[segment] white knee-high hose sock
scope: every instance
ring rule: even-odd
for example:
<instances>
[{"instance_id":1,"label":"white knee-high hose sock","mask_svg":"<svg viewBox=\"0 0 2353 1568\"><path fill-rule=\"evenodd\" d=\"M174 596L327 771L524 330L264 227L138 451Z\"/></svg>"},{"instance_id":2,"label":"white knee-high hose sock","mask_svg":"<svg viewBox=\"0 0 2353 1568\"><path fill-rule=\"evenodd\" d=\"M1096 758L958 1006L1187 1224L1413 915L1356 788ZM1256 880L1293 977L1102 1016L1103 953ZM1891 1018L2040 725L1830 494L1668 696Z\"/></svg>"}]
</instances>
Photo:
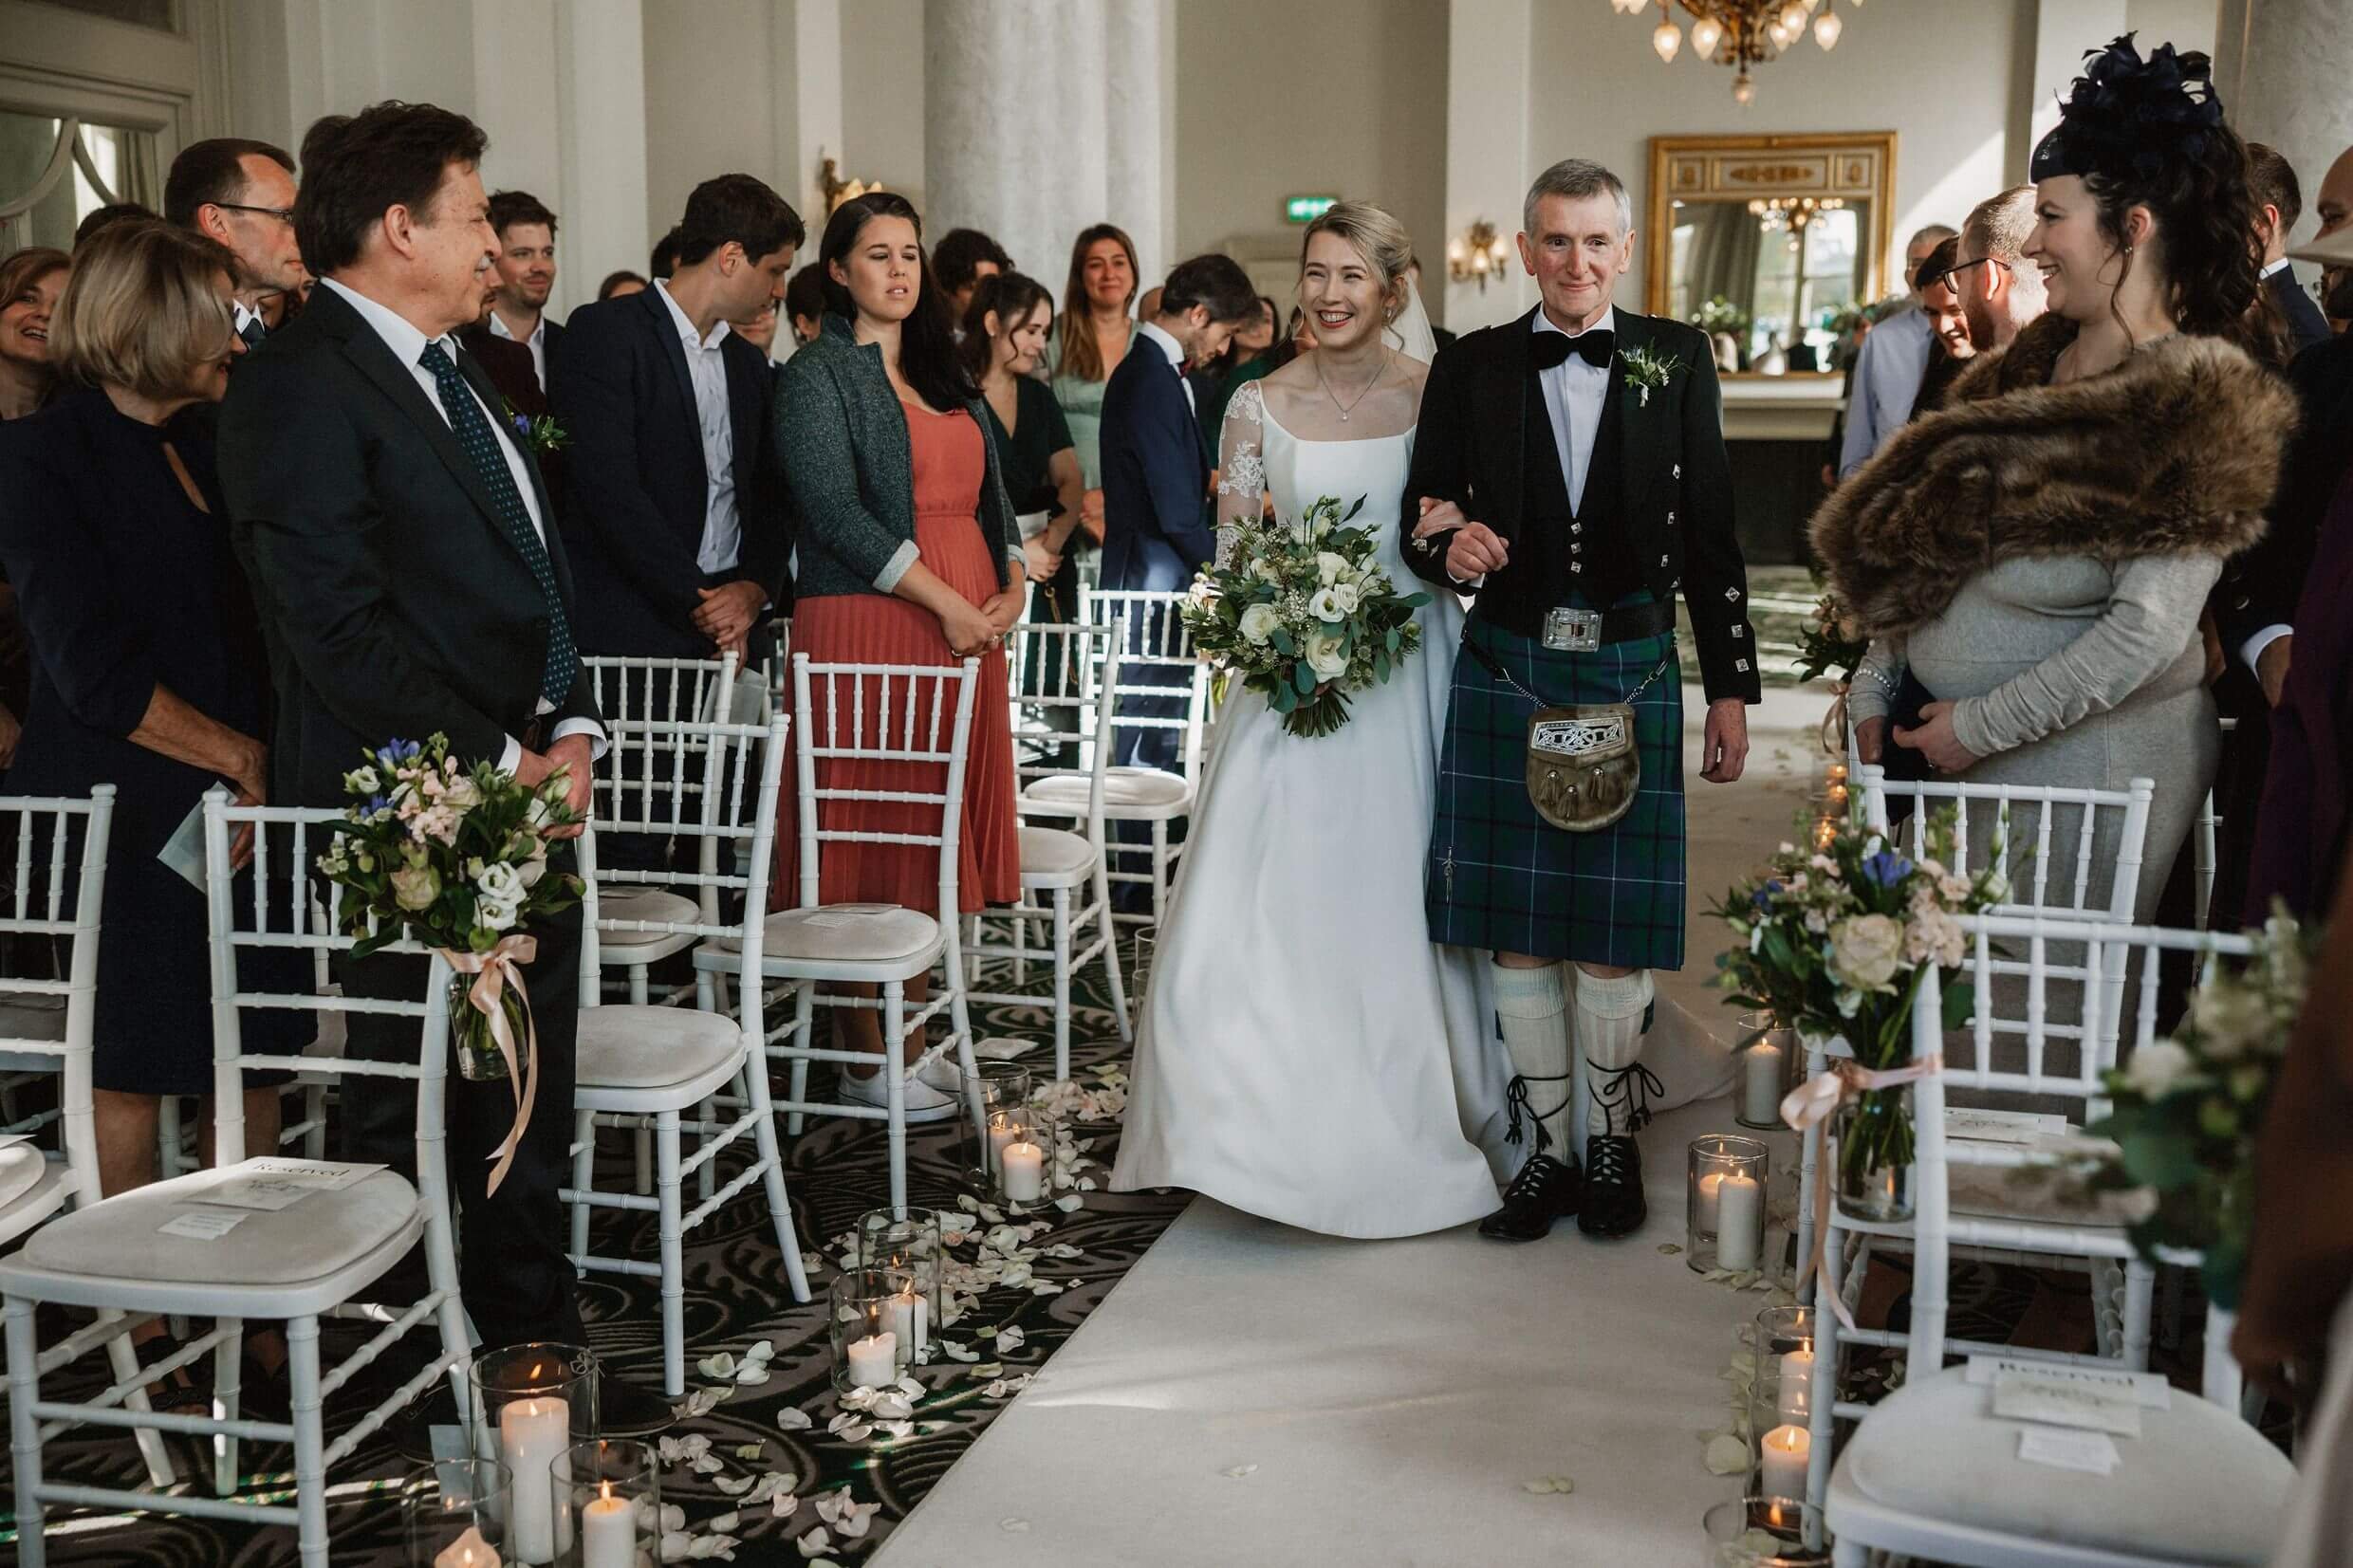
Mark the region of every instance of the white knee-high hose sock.
<instances>
[{"instance_id":1,"label":"white knee-high hose sock","mask_svg":"<svg viewBox=\"0 0 2353 1568\"><path fill-rule=\"evenodd\" d=\"M1494 997L1501 1031L1516 1075L1512 1090L1514 1125L1533 1117L1536 1127L1521 1129L1521 1161L1540 1151L1565 1160L1570 1148L1566 1134L1572 1086L1570 1078L1571 1049L1568 1001L1560 964L1519 968L1492 965Z\"/></svg>"},{"instance_id":2,"label":"white knee-high hose sock","mask_svg":"<svg viewBox=\"0 0 2353 1568\"><path fill-rule=\"evenodd\" d=\"M1650 971L1642 968L1623 977L1598 977L1580 970L1575 977L1575 1035L1588 1068L1587 1135L1630 1134L1628 1102L1621 1096L1615 1107L1604 1102L1605 1072L1633 1065L1640 1054L1642 1019L1656 993Z\"/></svg>"}]
</instances>

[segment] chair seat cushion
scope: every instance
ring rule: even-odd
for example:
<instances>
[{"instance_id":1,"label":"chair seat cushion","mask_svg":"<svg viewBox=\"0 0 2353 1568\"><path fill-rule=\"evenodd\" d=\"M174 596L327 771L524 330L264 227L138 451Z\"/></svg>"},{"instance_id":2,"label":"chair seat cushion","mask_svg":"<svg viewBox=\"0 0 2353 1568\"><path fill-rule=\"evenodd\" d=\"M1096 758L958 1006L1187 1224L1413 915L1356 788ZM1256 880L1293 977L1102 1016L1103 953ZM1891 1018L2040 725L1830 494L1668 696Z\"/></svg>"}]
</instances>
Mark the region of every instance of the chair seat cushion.
<instances>
[{"instance_id":1,"label":"chair seat cushion","mask_svg":"<svg viewBox=\"0 0 2353 1568\"><path fill-rule=\"evenodd\" d=\"M0 1210L4 1210L41 1182L50 1164L41 1150L32 1143L21 1143L0 1148Z\"/></svg>"},{"instance_id":2,"label":"chair seat cushion","mask_svg":"<svg viewBox=\"0 0 2353 1568\"><path fill-rule=\"evenodd\" d=\"M2268 1560L2294 1472L2288 1460L2233 1412L2177 1389L2166 1411L2143 1410L2141 1436L2114 1439L2122 1463L2104 1479L2030 1463L2016 1457L2023 1423L1991 1416L1992 1388L1966 1383L1966 1368L1955 1367L1904 1386L1868 1412L1839 1460L1830 1493L1830 1525L1839 1528L1838 1495L1848 1487L1867 1504L1928 1521L1953 1522L2036 1540L2177 1562L2258 1565Z\"/></svg>"},{"instance_id":3,"label":"chair seat cushion","mask_svg":"<svg viewBox=\"0 0 2353 1568\"><path fill-rule=\"evenodd\" d=\"M199 1171L116 1195L89 1208L61 1217L34 1232L18 1256L30 1268L138 1282L298 1285L335 1273L414 1228L417 1193L407 1179L390 1171L375 1171L342 1190L314 1192L288 1208L275 1211L202 1208L207 1214L243 1213L246 1217L227 1233L211 1240L158 1234L159 1228L183 1212L200 1208L203 1193L240 1168Z\"/></svg>"},{"instance_id":4,"label":"chair seat cushion","mask_svg":"<svg viewBox=\"0 0 2353 1568\"><path fill-rule=\"evenodd\" d=\"M884 962L913 958L940 941L939 928L934 916L899 906L877 904L843 904L775 913L764 923L763 958L804 959L825 962ZM722 937L714 944L727 951L740 950L741 942L733 937Z\"/></svg>"},{"instance_id":5,"label":"chair seat cushion","mask_svg":"<svg viewBox=\"0 0 2353 1568\"><path fill-rule=\"evenodd\" d=\"M1083 879L1091 870L1095 860L1095 850L1085 838L1071 832L1024 825L1019 830L1021 868L1025 881L1036 880L1042 885L1069 885Z\"/></svg>"},{"instance_id":6,"label":"chair seat cushion","mask_svg":"<svg viewBox=\"0 0 2353 1568\"><path fill-rule=\"evenodd\" d=\"M702 913L695 901L680 895L655 888L620 888L599 894L599 919L692 924L700 922ZM610 963L632 964L645 961L646 956L640 950L667 945L673 952L695 941L694 935L639 930L599 931L598 941L602 955Z\"/></svg>"},{"instance_id":7,"label":"chair seat cushion","mask_svg":"<svg viewBox=\"0 0 2353 1568\"><path fill-rule=\"evenodd\" d=\"M64 1163L47 1160L39 1150L29 1145L15 1145L0 1152L0 1244L9 1243L61 1210L66 1199L70 1171Z\"/></svg>"},{"instance_id":8,"label":"chair seat cushion","mask_svg":"<svg viewBox=\"0 0 2353 1568\"><path fill-rule=\"evenodd\" d=\"M1177 813L1190 802L1192 787L1181 775L1152 768L1113 767L1107 770L1105 784L1105 813ZM1024 789L1022 798L1035 802L1084 811L1091 783L1082 774L1057 774L1034 781Z\"/></svg>"},{"instance_id":9,"label":"chair seat cushion","mask_svg":"<svg viewBox=\"0 0 2353 1568\"><path fill-rule=\"evenodd\" d=\"M578 1015L577 1082L583 1088L656 1088L696 1079L726 1062L742 1049L741 1027L723 1015L678 1007L613 1005L581 1009Z\"/></svg>"}]
</instances>

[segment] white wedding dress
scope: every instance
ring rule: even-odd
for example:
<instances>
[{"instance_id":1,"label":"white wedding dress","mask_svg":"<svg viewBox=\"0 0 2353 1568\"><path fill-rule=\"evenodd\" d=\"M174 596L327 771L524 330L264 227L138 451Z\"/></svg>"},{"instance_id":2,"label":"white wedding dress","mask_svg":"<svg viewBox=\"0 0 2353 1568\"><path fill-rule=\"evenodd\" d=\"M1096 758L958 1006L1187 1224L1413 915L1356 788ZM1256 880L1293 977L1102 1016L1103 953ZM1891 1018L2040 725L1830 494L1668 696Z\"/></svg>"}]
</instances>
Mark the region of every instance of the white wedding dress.
<instances>
[{"instance_id":1,"label":"white wedding dress","mask_svg":"<svg viewBox=\"0 0 2353 1568\"><path fill-rule=\"evenodd\" d=\"M1463 612L1452 595L1439 595L1417 612L1423 646L1388 683L1355 695L1349 723L1330 737L1293 738L1259 694L1234 684L1228 697L1148 985L1113 1190L1187 1187L1251 1213L1324 1234L1367 1238L1413 1235L1454 1227L1491 1214L1518 1157L1502 1144L1510 1067L1495 1031L1486 955L1430 944L1421 886L1438 753ZM1399 434L1350 439L1300 439L1276 421L1255 381L1235 393L1225 419L1220 517L1255 514L1265 486L1280 517L1296 517L1319 496L1365 501L1354 524L1375 529L1392 583L1407 595L1425 586L1402 563L1398 512L1413 444L1409 400Z\"/></svg>"}]
</instances>

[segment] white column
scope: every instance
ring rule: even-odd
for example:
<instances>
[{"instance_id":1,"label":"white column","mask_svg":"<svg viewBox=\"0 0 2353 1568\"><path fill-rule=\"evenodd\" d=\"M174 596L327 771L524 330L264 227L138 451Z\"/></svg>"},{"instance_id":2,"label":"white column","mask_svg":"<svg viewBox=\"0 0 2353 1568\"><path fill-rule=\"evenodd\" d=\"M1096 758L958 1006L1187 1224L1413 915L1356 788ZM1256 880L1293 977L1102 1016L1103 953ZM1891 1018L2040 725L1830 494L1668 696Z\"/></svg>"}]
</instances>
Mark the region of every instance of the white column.
<instances>
[{"instance_id":1,"label":"white column","mask_svg":"<svg viewBox=\"0 0 2353 1568\"><path fill-rule=\"evenodd\" d=\"M2023 148L2013 149L2009 161L2015 177L2023 181L2033 146L2060 120L2059 105L2083 69L2085 52L2100 48L2132 29L2127 0L2041 0L2035 14L2032 90L2028 136ZM2140 39L2144 50L2161 40Z\"/></svg>"},{"instance_id":2,"label":"white column","mask_svg":"<svg viewBox=\"0 0 2353 1568\"><path fill-rule=\"evenodd\" d=\"M925 168L927 233L973 226L992 234L1025 270L1059 293L1072 240L1080 229L1103 220L1121 225L1134 237L1147 283L1165 268L1170 193L1165 0L1124 0L1118 6L1075 5L1064 0L930 0L925 10Z\"/></svg>"},{"instance_id":3,"label":"white column","mask_svg":"<svg viewBox=\"0 0 2353 1568\"><path fill-rule=\"evenodd\" d=\"M597 283L613 269L641 267L651 245L647 209L647 124L641 0L559 0L552 51L557 97L557 190L550 202L559 215L559 285L552 309L560 316L593 298Z\"/></svg>"},{"instance_id":4,"label":"white column","mask_svg":"<svg viewBox=\"0 0 2353 1568\"><path fill-rule=\"evenodd\" d=\"M791 10L790 27L778 27L776 77L789 87L789 113L780 104L777 126L778 168L789 182L777 187L809 225L812 249L826 216L817 176L822 157L828 152L838 157L845 146L841 0L778 0Z\"/></svg>"},{"instance_id":5,"label":"white column","mask_svg":"<svg viewBox=\"0 0 2353 1568\"><path fill-rule=\"evenodd\" d=\"M2344 0L2224 0L2217 38L2215 81L2234 128L2246 138L2269 144L2283 154L2299 175L2307 209L2299 232L2308 236L2315 223L2312 209L2318 186L2333 161L2353 145L2353 39L2347 36Z\"/></svg>"},{"instance_id":6,"label":"white column","mask_svg":"<svg viewBox=\"0 0 2353 1568\"><path fill-rule=\"evenodd\" d=\"M1458 333L1510 320L1534 304L1533 285L1514 258L1482 291L1474 283L1453 283L1447 274L1447 244L1482 218L1507 237L1517 232L1525 190L1537 172L1529 145L1534 0L1454 0L1449 23L1446 235L1417 237L1427 285L1445 286L1445 321Z\"/></svg>"}]
</instances>

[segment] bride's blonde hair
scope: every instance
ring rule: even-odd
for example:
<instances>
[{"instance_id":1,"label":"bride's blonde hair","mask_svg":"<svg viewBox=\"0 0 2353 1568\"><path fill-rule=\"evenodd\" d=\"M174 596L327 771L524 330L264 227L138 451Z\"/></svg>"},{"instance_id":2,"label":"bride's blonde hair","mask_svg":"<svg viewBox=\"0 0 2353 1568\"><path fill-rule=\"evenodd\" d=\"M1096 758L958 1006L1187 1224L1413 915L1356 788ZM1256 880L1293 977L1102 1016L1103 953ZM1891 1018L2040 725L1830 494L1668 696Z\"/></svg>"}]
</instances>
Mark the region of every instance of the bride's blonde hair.
<instances>
[{"instance_id":1,"label":"bride's blonde hair","mask_svg":"<svg viewBox=\"0 0 2353 1568\"><path fill-rule=\"evenodd\" d=\"M1394 321L1402 308L1406 274L1415 260L1409 233L1396 216L1376 204L1359 201L1339 201L1308 225L1302 239L1301 265L1304 272L1308 245L1318 233L1329 232L1347 242L1381 278L1389 321Z\"/></svg>"}]
</instances>

